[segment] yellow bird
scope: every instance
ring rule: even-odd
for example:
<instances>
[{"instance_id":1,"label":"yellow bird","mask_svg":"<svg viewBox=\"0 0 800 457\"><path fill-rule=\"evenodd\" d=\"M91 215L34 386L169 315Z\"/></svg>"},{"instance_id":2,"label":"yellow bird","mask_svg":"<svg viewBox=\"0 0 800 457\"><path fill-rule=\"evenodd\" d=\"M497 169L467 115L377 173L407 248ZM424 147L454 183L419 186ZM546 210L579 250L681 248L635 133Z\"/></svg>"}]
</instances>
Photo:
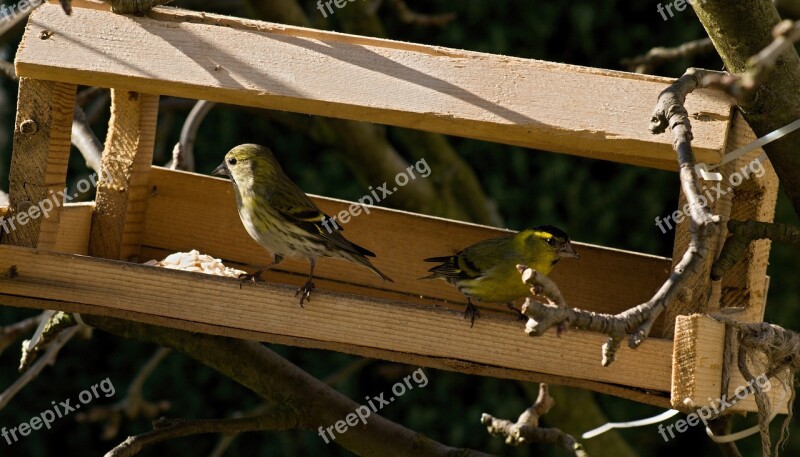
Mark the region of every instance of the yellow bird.
<instances>
[{"instance_id":1,"label":"yellow bird","mask_svg":"<svg viewBox=\"0 0 800 457\"><path fill-rule=\"evenodd\" d=\"M453 256L435 257L423 259L427 262L437 262L442 263L427 270L432 274L420 279L429 279L440 278L457 287L459 291L467 297L468 303L464 313L464 319L471 318L471 328L480 311L470 302L473 298L481 302L498 303L506 303L509 308L518 312L511 302L530 295L529 287L522 282L516 265L523 264L547 276L562 257L581 259L571 244L568 236L563 230L551 225L540 225L517 233L481 241L462 250Z\"/></svg>"}]
</instances>

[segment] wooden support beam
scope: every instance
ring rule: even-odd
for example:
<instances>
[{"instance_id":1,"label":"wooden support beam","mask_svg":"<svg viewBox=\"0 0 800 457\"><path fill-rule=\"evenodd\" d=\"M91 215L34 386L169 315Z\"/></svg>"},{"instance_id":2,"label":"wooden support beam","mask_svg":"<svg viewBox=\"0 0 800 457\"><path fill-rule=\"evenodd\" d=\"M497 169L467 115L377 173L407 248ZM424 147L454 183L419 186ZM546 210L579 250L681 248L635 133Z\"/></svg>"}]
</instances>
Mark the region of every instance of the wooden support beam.
<instances>
[{"instance_id":1,"label":"wooden support beam","mask_svg":"<svg viewBox=\"0 0 800 457\"><path fill-rule=\"evenodd\" d=\"M58 231L57 240L53 251L71 254L87 255L88 253L92 216L94 209L94 202L83 202L81 203L68 204L63 207L61 214L61 222L58 227Z\"/></svg>"},{"instance_id":2,"label":"wooden support beam","mask_svg":"<svg viewBox=\"0 0 800 457\"><path fill-rule=\"evenodd\" d=\"M299 308L295 294L296 287L269 283L250 284L240 289L238 280L95 258L40 251L12 246L0 246L0 290L5 295L70 302L104 308L109 315L125 318L131 312L167 318L162 325L175 326L171 320L179 320L198 331L206 329L199 324L227 327L233 336L270 341L269 335L315 340L315 347L326 348L333 342L336 349L351 352L347 347L371 348L379 353L384 351L458 360L492 366L666 392L670 389L672 342L652 338L636 351L624 347L612 369L600 366L601 347L605 339L603 335L578 331L567 332L559 338L553 332L537 338L527 336L518 320L485 316L471 329L459 313L437 308L319 290L304 308ZM13 265L14 274L7 274Z\"/></svg>"},{"instance_id":3,"label":"wooden support beam","mask_svg":"<svg viewBox=\"0 0 800 457\"><path fill-rule=\"evenodd\" d=\"M725 325L705 316L696 314L691 316L679 316L676 323L672 381L672 408L687 411L704 406L709 406L722 397L722 364L725 345ZM773 405L777 405L779 413L784 414L788 413L788 401L792 396L791 392L785 391L782 383L772 378L767 392ZM737 394L744 396L743 389L748 385L739 371L735 356L730 371L731 375L726 396L729 401L734 400ZM757 411L753 395L749 395L735 404L730 410ZM764 373L751 369L753 376L757 377Z\"/></svg>"},{"instance_id":4,"label":"wooden support beam","mask_svg":"<svg viewBox=\"0 0 800 457\"><path fill-rule=\"evenodd\" d=\"M9 209L0 229L0 240L5 244L51 249L55 248L61 210L64 200L63 193L65 189L67 167L70 149L71 128L76 88L74 84L35 80L21 77L19 85L17 112L14 130L13 151L9 179Z\"/></svg>"},{"instance_id":5,"label":"wooden support beam","mask_svg":"<svg viewBox=\"0 0 800 457\"><path fill-rule=\"evenodd\" d=\"M34 11L16 57L16 72L22 76L161 94L380 123L625 163L677 170L669 134L651 135L647 128L653 104L670 79L328 32L175 9L157 8L144 17L125 16L84 8L75 8L72 16L65 16L58 5L46 4ZM686 107L693 119L693 146L700 161L717 162L723 152L725 135L730 122L731 104L726 96L717 91L699 90L689 96ZM39 38L43 30L54 32L47 40ZM486 84L487 76L497 83Z\"/></svg>"},{"instance_id":6,"label":"wooden support beam","mask_svg":"<svg viewBox=\"0 0 800 457\"><path fill-rule=\"evenodd\" d=\"M756 240L748 246L745 256L722 277L720 308L725 309L731 317L744 322L760 322L764 320L768 286L768 282L766 276L771 245L771 240ZM771 223L774 219L779 187L779 180L763 149L760 148L735 161L735 172L742 176L749 174L749 178L744 179L740 185L734 188L730 219L743 221L756 220ZM755 141L756 136L741 114L737 110L729 140L734 149Z\"/></svg>"},{"instance_id":7,"label":"wooden support beam","mask_svg":"<svg viewBox=\"0 0 800 457\"><path fill-rule=\"evenodd\" d=\"M158 96L117 89L113 89L111 116L108 135L102 159L102 176L97 190L96 205L91 231L90 254L96 257L129 260L137 259L144 230L143 225L149 190L149 173L152 162L158 107Z\"/></svg>"},{"instance_id":8,"label":"wooden support beam","mask_svg":"<svg viewBox=\"0 0 800 457\"><path fill-rule=\"evenodd\" d=\"M731 317L744 322L759 322L763 320L767 289L766 272L769 258L770 240L759 240L750 244L744 257L724 276L719 284L711 284L710 271L714 258L708 256L700 271L687 285L677 301L665 312L665 322L674 324L676 316L726 309ZM715 171L723 173L722 182L701 180L701 186L709 203L713 213L720 216L722 231L713 251L720 249L728 233L725 224L729 219L773 222L778 190L778 178L762 149L757 149ZM726 151L730 152L754 141L756 137L740 113L736 112L728 137ZM677 225L673 250L673 265L681 259L690 241L688 219ZM679 199L679 211L687 202L682 192ZM665 337L671 335L672 325L667 325Z\"/></svg>"},{"instance_id":9,"label":"wooden support beam","mask_svg":"<svg viewBox=\"0 0 800 457\"><path fill-rule=\"evenodd\" d=\"M293 287L266 283L240 289L236 279L130 264L107 260L40 251L12 246L0 246L0 302L9 305L62 310L145 321L153 324L232 337L331 350L470 373L478 373L515 379L547 379L623 396L662 405L657 393L651 396L630 390L672 391L672 406L686 411L689 404L699 407L720 396L724 326L704 316L679 317L675 342L651 338L636 351L625 347L612 368L602 368L598 362L603 335L573 330L558 338L553 331L537 339L525 335L518 320L485 317L471 329L465 326L460 314L441 309L320 290L305 308L298 308ZM755 403L749 397L733 406L730 411L755 411ZM745 382L734 367L728 399ZM780 399L778 382L772 382L772 397ZM786 412L785 400L779 411ZM619 388L608 390L610 383Z\"/></svg>"},{"instance_id":10,"label":"wooden support beam","mask_svg":"<svg viewBox=\"0 0 800 457\"><path fill-rule=\"evenodd\" d=\"M369 207L369 214L363 212L344 226L347 238L377 253L375 264L394 279L394 283L385 282L366 269L342 261L323 258L318 260L314 276L332 281L329 290L365 294L363 288L369 288L372 296L445 307L444 301L454 303L461 310L467 301L454 287L440 280L419 280L431 265L421 261L426 257L451 254L479 240L504 235L510 231L376 207ZM151 172L150 199L147 208L142 260L159 259L171 252L195 249L226 261L249 265L251 270L268 262L268 253L252 240L242 226L236 209L232 186L228 180L154 167ZM561 287L570 305L600 312L618 312L647 300L667 277L670 260L665 258L576 243L576 248L583 257L578 261L569 259L560 262L551 276ZM277 270L265 273L266 280L302 285L308 270L308 262L286 259ZM351 202L320 197L311 197L321 209L331 215L349 207ZM481 308L507 311L504 305L485 304Z\"/></svg>"},{"instance_id":11,"label":"wooden support beam","mask_svg":"<svg viewBox=\"0 0 800 457\"><path fill-rule=\"evenodd\" d=\"M295 337L231 328L225 326L173 319L156 315L126 311L71 302L37 299L0 293L0 305L40 309L56 309L69 312L121 318L138 322L196 332L305 348L329 350L370 358L479 376L485 376L529 382L542 382L585 389L663 408L670 408L668 393L664 392L631 388L623 386L582 379L500 367L493 364L486 364L467 361L462 358L436 357L368 347L346 343L330 342L322 342L316 339Z\"/></svg>"}]
</instances>

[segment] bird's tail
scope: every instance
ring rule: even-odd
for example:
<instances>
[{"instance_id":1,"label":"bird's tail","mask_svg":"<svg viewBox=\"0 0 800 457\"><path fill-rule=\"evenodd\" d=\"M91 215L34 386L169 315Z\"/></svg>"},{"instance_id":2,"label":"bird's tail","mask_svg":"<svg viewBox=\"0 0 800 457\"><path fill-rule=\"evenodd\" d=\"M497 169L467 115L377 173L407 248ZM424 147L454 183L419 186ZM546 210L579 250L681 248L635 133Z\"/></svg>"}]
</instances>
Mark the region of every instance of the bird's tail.
<instances>
[{"instance_id":1,"label":"bird's tail","mask_svg":"<svg viewBox=\"0 0 800 457\"><path fill-rule=\"evenodd\" d=\"M391 278L382 272L369 261L365 256L361 255L349 255L350 259L355 262L360 264L373 272L384 280L390 282L395 282Z\"/></svg>"}]
</instances>

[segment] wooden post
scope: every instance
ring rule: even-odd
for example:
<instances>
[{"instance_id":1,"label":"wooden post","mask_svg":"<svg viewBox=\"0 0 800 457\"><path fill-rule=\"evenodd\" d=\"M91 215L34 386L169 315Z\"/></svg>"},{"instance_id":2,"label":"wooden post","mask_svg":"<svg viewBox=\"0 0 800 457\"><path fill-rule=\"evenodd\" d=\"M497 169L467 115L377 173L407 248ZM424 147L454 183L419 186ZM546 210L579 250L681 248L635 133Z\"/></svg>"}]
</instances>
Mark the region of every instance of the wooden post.
<instances>
[{"instance_id":1,"label":"wooden post","mask_svg":"<svg viewBox=\"0 0 800 457\"><path fill-rule=\"evenodd\" d=\"M763 320L766 295L766 273L770 244L770 240L761 240L750 244L746 254L722 279L719 284L711 284L710 270L716 255L706 258L700 271L687 285L676 301L665 313L663 337L670 338L673 334L675 318L680 315L724 309L740 311L729 316L745 322L758 322ZM728 232L725 224L729 219L746 220L772 221L774 216L778 187L777 177L769 161L762 157L763 149L757 149L715 171L722 172L723 181L701 181L701 187L714 201L709 205L713 213L720 216L722 230L712 249L715 254L721 248ZM730 152L754 141L756 137L740 113L735 112L726 144L726 151ZM673 267L682 257L690 240L688 220L677 225L673 253ZM682 193L679 199L679 209L686 205L686 200ZM730 179L735 174L743 179L739 182L737 177Z\"/></svg>"},{"instance_id":2,"label":"wooden post","mask_svg":"<svg viewBox=\"0 0 800 457\"><path fill-rule=\"evenodd\" d=\"M731 366L727 393L722 392L722 373L725 345L725 325L706 316L696 314L691 316L679 316L676 320L673 359L671 402L673 408L686 412L704 406L708 406L725 394L727 399L732 399L747 386L747 382L739 371L735 356ZM773 407L777 407L779 412L785 415L788 411L788 400L792 397L791 392L781 392L787 387L772 377L768 394ZM731 411L757 411L753 394L737 402ZM752 368L752 375L758 378L763 372Z\"/></svg>"},{"instance_id":3,"label":"wooden post","mask_svg":"<svg viewBox=\"0 0 800 457\"><path fill-rule=\"evenodd\" d=\"M144 218L149 192L148 185L153 153L158 105L158 96L123 90L113 89L112 94L112 110L108 136L102 159L102 174L96 197L96 207L92 223L89 251L91 256L131 261L137 259L144 230Z\"/></svg>"},{"instance_id":4,"label":"wooden post","mask_svg":"<svg viewBox=\"0 0 800 457\"><path fill-rule=\"evenodd\" d=\"M10 207L0 229L0 239L2 243L44 249L53 249L56 245L61 209L65 198L59 193L65 190L67 168L70 149L71 127L75 101L76 85L20 78L10 174L9 196Z\"/></svg>"}]
</instances>

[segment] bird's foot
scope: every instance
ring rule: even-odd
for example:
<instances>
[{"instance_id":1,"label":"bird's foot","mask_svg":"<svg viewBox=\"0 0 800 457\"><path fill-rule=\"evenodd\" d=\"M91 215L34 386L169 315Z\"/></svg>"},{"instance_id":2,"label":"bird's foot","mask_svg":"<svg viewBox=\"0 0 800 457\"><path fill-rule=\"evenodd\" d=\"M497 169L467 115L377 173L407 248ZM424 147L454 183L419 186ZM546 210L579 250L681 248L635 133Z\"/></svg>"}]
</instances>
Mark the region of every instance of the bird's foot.
<instances>
[{"instance_id":1,"label":"bird's foot","mask_svg":"<svg viewBox=\"0 0 800 457\"><path fill-rule=\"evenodd\" d=\"M523 315L522 311L516 308L513 303L509 302L505 304L509 309L517 314L518 318L518 320L523 321L527 321L528 317L524 314Z\"/></svg>"},{"instance_id":2,"label":"bird's foot","mask_svg":"<svg viewBox=\"0 0 800 457\"><path fill-rule=\"evenodd\" d=\"M242 284L246 281L251 280L255 283L258 282L265 282L262 276L263 270L259 270L251 274L243 273L238 276L240 286L240 290L242 288Z\"/></svg>"},{"instance_id":3,"label":"bird's foot","mask_svg":"<svg viewBox=\"0 0 800 457\"><path fill-rule=\"evenodd\" d=\"M308 300L310 303L310 297L312 292L316 287L310 278L304 285L297 290L295 297L300 296L300 306L303 307L304 301Z\"/></svg>"},{"instance_id":4,"label":"bird's foot","mask_svg":"<svg viewBox=\"0 0 800 457\"><path fill-rule=\"evenodd\" d=\"M477 307L469 301L464 312L464 319L470 319L470 328L473 328L476 318L480 317L480 313Z\"/></svg>"}]
</instances>

